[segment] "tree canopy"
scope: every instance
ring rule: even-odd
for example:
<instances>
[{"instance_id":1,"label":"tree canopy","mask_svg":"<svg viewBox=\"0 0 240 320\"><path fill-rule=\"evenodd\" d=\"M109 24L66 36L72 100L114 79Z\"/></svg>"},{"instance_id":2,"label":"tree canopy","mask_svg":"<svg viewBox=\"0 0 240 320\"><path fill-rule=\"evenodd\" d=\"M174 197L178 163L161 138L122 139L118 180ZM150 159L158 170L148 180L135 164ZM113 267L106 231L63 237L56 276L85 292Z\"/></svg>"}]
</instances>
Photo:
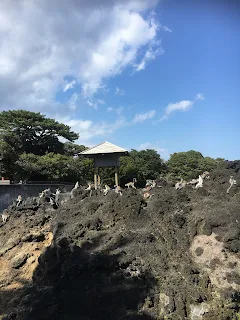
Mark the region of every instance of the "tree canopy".
<instances>
[{"instance_id":1,"label":"tree canopy","mask_svg":"<svg viewBox=\"0 0 240 320\"><path fill-rule=\"evenodd\" d=\"M76 182L77 180L81 183L87 179L92 179L93 173L93 164L92 160L88 159L75 159L71 156L59 154L49 153L43 156L40 156L32 154L27 154L25 153L20 155L19 159L16 162L16 179L25 181L30 179L34 180L53 181L61 181Z\"/></svg>"},{"instance_id":2,"label":"tree canopy","mask_svg":"<svg viewBox=\"0 0 240 320\"><path fill-rule=\"evenodd\" d=\"M0 155L1 161L0 168L2 175L12 178L17 175L16 168L16 163L21 155L26 154L26 155L31 154L28 158L29 166L33 165L34 161L33 155L43 156L50 153L71 155L80 151L84 150L84 146L79 146L73 143L79 136L79 135L73 132L69 126L60 123L53 119L47 118L43 115L39 113L22 110L12 110L0 112ZM29 174L34 169L29 167ZM65 143L59 140L61 139L66 139ZM27 162L25 158L25 167Z\"/></svg>"},{"instance_id":3,"label":"tree canopy","mask_svg":"<svg viewBox=\"0 0 240 320\"><path fill-rule=\"evenodd\" d=\"M65 142L63 147L64 151L64 154L69 156L73 156L80 153L85 150L88 149L83 145L78 145L71 142Z\"/></svg>"},{"instance_id":4,"label":"tree canopy","mask_svg":"<svg viewBox=\"0 0 240 320\"><path fill-rule=\"evenodd\" d=\"M60 123L53 119L47 118L43 114L22 110L13 110L0 112L0 174L13 180L39 180L84 181L93 180L93 161L89 159L74 158L75 155L85 150L85 146L73 142L78 138L78 134L74 133L69 126ZM120 157L120 175L121 185L133 180L133 178L137 178L137 186L143 186L146 179L155 179L164 174L176 180L182 178L187 180L192 178L196 178L204 171L210 171L225 160L221 158L213 159L209 157L205 157L199 152L192 150L185 152L180 152L172 154L166 163L154 149L148 149L139 151L132 149L129 153L129 157ZM102 182L110 185L114 184L114 168L103 168L101 171Z\"/></svg>"},{"instance_id":5,"label":"tree canopy","mask_svg":"<svg viewBox=\"0 0 240 320\"><path fill-rule=\"evenodd\" d=\"M199 152L192 150L185 152L181 152L175 153L170 156L170 158L167 163L168 168L169 172L173 174L173 175L176 179L180 179L182 178L188 180L188 179L197 178L199 174L203 173L205 171L210 171L218 165L218 161L213 159L209 157L203 157L203 155Z\"/></svg>"},{"instance_id":6,"label":"tree canopy","mask_svg":"<svg viewBox=\"0 0 240 320\"><path fill-rule=\"evenodd\" d=\"M63 153L64 144L58 138L63 138L71 142L75 141L79 136L71 130L69 126L60 123L53 119L47 118L43 115L39 113L22 110L12 110L0 112L0 136L1 140L10 146L16 153L32 153L38 155L43 155L47 152Z\"/></svg>"},{"instance_id":7,"label":"tree canopy","mask_svg":"<svg viewBox=\"0 0 240 320\"><path fill-rule=\"evenodd\" d=\"M120 177L123 183L127 182L132 181L133 178L137 178L138 184L140 185L144 185L146 179L154 179L159 177L160 173L166 172L166 165L164 161L157 152L156 150L150 149L143 150L139 151L132 149L129 153L129 157L122 157L120 163L121 164L120 171Z\"/></svg>"}]
</instances>

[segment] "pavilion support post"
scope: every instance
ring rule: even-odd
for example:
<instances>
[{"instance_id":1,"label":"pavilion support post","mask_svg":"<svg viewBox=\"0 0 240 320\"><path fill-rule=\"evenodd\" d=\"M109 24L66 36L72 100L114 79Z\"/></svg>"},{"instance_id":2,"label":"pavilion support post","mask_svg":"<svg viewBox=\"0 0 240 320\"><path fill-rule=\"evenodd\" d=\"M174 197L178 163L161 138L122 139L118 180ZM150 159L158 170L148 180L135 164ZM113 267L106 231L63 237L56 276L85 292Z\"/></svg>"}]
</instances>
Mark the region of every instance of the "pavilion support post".
<instances>
[{"instance_id":1,"label":"pavilion support post","mask_svg":"<svg viewBox=\"0 0 240 320\"><path fill-rule=\"evenodd\" d=\"M117 166L115 166L115 185L118 186L119 186L119 167Z\"/></svg>"},{"instance_id":2,"label":"pavilion support post","mask_svg":"<svg viewBox=\"0 0 240 320\"><path fill-rule=\"evenodd\" d=\"M94 170L94 183L95 191L97 188L97 179L98 171L98 167L95 167Z\"/></svg>"},{"instance_id":3,"label":"pavilion support post","mask_svg":"<svg viewBox=\"0 0 240 320\"><path fill-rule=\"evenodd\" d=\"M100 171L98 167L97 183L99 188L100 188L101 181L100 174L99 175Z\"/></svg>"}]
</instances>

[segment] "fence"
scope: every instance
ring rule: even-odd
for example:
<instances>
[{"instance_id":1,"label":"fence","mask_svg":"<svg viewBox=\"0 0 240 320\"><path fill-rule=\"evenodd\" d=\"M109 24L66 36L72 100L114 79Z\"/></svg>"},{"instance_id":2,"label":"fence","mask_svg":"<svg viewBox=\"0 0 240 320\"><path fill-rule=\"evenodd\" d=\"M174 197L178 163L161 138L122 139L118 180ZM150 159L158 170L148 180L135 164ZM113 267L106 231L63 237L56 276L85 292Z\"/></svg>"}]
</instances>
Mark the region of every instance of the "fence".
<instances>
[{"instance_id":1,"label":"fence","mask_svg":"<svg viewBox=\"0 0 240 320\"><path fill-rule=\"evenodd\" d=\"M45 184L18 184L4 185L0 185L0 212L1 212L9 206L13 201L17 199L18 195L22 196L23 200L27 198L27 197L38 196L39 193L43 190L47 188L51 188L51 191L54 192L56 188L60 188L61 192L66 192L70 191L73 187L73 185L67 184L69 185L63 184L49 184L45 182Z\"/></svg>"}]
</instances>

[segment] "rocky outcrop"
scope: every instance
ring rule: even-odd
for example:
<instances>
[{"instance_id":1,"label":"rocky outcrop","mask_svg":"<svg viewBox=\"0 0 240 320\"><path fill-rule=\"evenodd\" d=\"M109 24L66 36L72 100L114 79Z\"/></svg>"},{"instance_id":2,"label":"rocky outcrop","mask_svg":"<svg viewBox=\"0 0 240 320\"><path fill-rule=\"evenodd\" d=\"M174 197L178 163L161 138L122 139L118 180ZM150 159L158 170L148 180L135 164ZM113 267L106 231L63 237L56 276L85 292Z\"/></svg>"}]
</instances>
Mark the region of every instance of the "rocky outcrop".
<instances>
[{"instance_id":1,"label":"rocky outcrop","mask_svg":"<svg viewBox=\"0 0 240 320\"><path fill-rule=\"evenodd\" d=\"M98 191L94 191L91 198L86 191L79 189L74 198L62 203L56 211L47 203L43 203L40 207L32 206L30 199L28 205L12 209L10 219L0 227L0 315L5 319L61 319L81 319L85 320L102 319L217 319L238 319L240 292L240 215L239 162L229 163L210 174L210 180L204 180L203 188L194 189L190 186L178 191L167 185L153 190L154 196L145 203L138 189L124 190L122 197L112 191L105 196ZM234 175L238 182L227 195L229 175Z\"/></svg>"}]
</instances>

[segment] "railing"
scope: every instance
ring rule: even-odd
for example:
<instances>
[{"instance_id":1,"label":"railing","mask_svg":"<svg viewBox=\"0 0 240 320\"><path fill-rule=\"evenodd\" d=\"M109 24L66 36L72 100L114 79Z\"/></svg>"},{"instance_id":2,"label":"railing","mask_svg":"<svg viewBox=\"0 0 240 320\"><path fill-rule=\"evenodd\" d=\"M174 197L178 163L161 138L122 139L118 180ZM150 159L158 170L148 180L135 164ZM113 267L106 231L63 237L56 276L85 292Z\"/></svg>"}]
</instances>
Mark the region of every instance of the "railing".
<instances>
[{"instance_id":1,"label":"railing","mask_svg":"<svg viewBox=\"0 0 240 320\"><path fill-rule=\"evenodd\" d=\"M50 183L45 181L44 183L26 184L16 184L4 185L0 185L0 213L10 205L13 201L17 199L18 195L21 195L24 201L27 197L39 196L37 195L42 191L47 188L51 188L51 192L52 190L53 194L58 187L62 192L67 192L71 190L74 185L75 184L57 183L58 184Z\"/></svg>"},{"instance_id":2,"label":"railing","mask_svg":"<svg viewBox=\"0 0 240 320\"><path fill-rule=\"evenodd\" d=\"M54 181L29 181L20 183L18 182L11 182L11 184L19 185L20 184L26 185L30 184L33 185L31 184L38 185L44 185L48 184L48 185L52 184L59 185L57 184L64 185L72 185L75 183L71 182L56 181L52 180Z\"/></svg>"}]
</instances>

